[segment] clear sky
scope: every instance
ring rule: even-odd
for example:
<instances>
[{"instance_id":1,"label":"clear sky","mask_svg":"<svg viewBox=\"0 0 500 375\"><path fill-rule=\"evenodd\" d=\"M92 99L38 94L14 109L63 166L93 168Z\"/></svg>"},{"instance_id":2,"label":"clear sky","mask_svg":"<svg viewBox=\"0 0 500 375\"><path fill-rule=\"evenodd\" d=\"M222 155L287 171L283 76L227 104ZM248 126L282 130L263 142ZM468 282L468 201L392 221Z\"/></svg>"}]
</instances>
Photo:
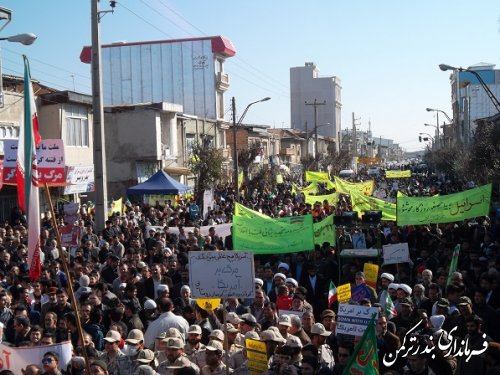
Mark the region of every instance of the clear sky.
<instances>
[{"instance_id":1,"label":"clear sky","mask_svg":"<svg viewBox=\"0 0 500 375\"><path fill-rule=\"evenodd\" d=\"M342 128L350 127L353 111L362 130L367 130L369 120L374 136L393 139L410 152L424 147L418 140L418 132L434 133L435 129L423 125L436 123L435 114L424 111L426 107L439 108L452 116L449 74L438 69L440 63L466 67L481 62L499 64L500 38L500 2L496 0L421 0L417 1L321 0L307 2L295 0L255 0L251 1L219 0L118 0L114 14L106 14L101 21L101 43L127 42L220 35L228 37L237 49L237 56L227 59L226 70L230 75L230 88L226 93L226 119L230 119L230 97L235 96L238 114L251 102L269 96L273 100L253 106L244 121L279 127L290 127L289 67L303 66L305 62L316 62L322 76L338 76L342 82ZM90 44L91 30L90 0L0 0L0 6L13 10L12 20L0 34L0 38L32 31L39 38L31 47L1 41L3 74L22 75L22 54L29 56L33 78L57 89L91 93L90 66L79 61L82 46ZM101 10L109 9L109 0L100 0Z\"/></svg>"}]
</instances>

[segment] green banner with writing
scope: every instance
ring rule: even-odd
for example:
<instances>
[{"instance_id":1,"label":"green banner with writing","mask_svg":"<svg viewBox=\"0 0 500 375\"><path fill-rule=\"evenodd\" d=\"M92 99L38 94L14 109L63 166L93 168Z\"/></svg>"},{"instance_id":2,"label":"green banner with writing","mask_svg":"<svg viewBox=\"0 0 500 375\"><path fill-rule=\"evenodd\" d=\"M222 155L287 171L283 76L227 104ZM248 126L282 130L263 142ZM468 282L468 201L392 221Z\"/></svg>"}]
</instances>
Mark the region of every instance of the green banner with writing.
<instances>
[{"instance_id":1,"label":"green banner with writing","mask_svg":"<svg viewBox=\"0 0 500 375\"><path fill-rule=\"evenodd\" d=\"M357 211L360 218L365 211L374 210L382 212L382 220L389 221L396 221L396 204L385 201L381 199L376 198L363 195L358 193L354 191L351 191L350 198L351 198L352 206L353 211Z\"/></svg>"},{"instance_id":2,"label":"green banner with writing","mask_svg":"<svg viewBox=\"0 0 500 375\"><path fill-rule=\"evenodd\" d=\"M411 177L412 174L411 170L401 170L403 171L395 170L387 170L385 173L385 177L388 178L407 178Z\"/></svg>"},{"instance_id":3,"label":"green banner with writing","mask_svg":"<svg viewBox=\"0 0 500 375\"><path fill-rule=\"evenodd\" d=\"M334 177L337 191L343 193L348 194L352 191L358 192L364 195L371 196L374 190L374 181L372 180L362 182L352 183L336 176Z\"/></svg>"},{"instance_id":4,"label":"green banner with writing","mask_svg":"<svg viewBox=\"0 0 500 375\"><path fill-rule=\"evenodd\" d=\"M311 215L286 217L275 219L266 216L258 212L249 209L239 204L236 204L232 228L234 249L241 251L250 251L256 254L268 254L285 253L303 251L308 251L314 249L313 230L313 221Z\"/></svg>"},{"instance_id":5,"label":"green banner with writing","mask_svg":"<svg viewBox=\"0 0 500 375\"><path fill-rule=\"evenodd\" d=\"M305 203L309 203L313 206L315 202L320 202L322 205L325 200L327 200L330 205L332 205L336 206L338 201L338 193L331 193L333 194L323 195L305 195Z\"/></svg>"},{"instance_id":6,"label":"green banner with writing","mask_svg":"<svg viewBox=\"0 0 500 375\"><path fill-rule=\"evenodd\" d=\"M315 181L320 182L325 182L329 181L329 175L327 172L307 171L305 173L305 179L307 182L311 182Z\"/></svg>"},{"instance_id":7,"label":"green banner with writing","mask_svg":"<svg viewBox=\"0 0 500 375\"><path fill-rule=\"evenodd\" d=\"M490 207L492 184L488 184L483 186L457 193L448 195L441 195L429 197L417 197L397 196L397 225L415 225L435 223L449 223L488 215Z\"/></svg>"},{"instance_id":8,"label":"green banner with writing","mask_svg":"<svg viewBox=\"0 0 500 375\"><path fill-rule=\"evenodd\" d=\"M332 246L336 246L336 229L334 223L334 215L330 215L319 222L313 224L314 238L314 244L317 245L322 246L324 242L328 242Z\"/></svg>"}]
</instances>

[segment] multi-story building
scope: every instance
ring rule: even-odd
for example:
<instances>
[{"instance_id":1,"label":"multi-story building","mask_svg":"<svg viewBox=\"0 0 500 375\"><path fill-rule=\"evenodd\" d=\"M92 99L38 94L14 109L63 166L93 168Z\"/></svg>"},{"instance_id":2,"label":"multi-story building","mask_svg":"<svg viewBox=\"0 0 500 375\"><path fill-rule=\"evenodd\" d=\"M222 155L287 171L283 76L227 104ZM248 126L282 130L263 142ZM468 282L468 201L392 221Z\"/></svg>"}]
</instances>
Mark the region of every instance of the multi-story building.
<instances>
[{"instance_id":1,"label":"multi-story building","mask_svg":"<svg viewBox=\"0 0 500 375\"><path fill-rule=\"evenodd\" d=\"M303 67L290 67L291 123L292 129L299 129L308 133L310 132L334 139L336 144L335 149L338 150L338 133L341 127L341 82L339 78L335 76L319 76L320 69L312 62L307 62Z\"/></svg>"},{"instance_id":2,"label":"multi-story building","mask_svg":"<svg viewBox=\"0 0 500 375\"><path fill-rule=\"evenodd\" d=\"M450 77L452 92L452 103L454 124L453 135L453 141L460 143L471 143L476 125L475 120L492 116L498 113L498 111L493 104L475 74L467 71L462 71L454 70ZM469 67L468 69L477 73L495 96L500 98L500 70L494 69L495 65L486 63L479 63Z\"/></svg>"},{"instance_id":3,"label":"multi-story building","mask_svg":"<svg viewBox=\"0 0 500 375\"><path fill-rule=\"evenodd\" d=\"M235 50L230 41L222 36L102 45L102 65L103 99L105 110L105 126L108 191L109 196L123 194L125 188L142 180L160 168L188 184L194 183L187 168L193 143L207 138L218 148L226 149L225 131L229 127L224 121L224 92L229 88L229 78L224 69L225 59L235 55ZM83 62L91 63L90 47L84 47L80 57Z\"/></svg>"}]
</instances>

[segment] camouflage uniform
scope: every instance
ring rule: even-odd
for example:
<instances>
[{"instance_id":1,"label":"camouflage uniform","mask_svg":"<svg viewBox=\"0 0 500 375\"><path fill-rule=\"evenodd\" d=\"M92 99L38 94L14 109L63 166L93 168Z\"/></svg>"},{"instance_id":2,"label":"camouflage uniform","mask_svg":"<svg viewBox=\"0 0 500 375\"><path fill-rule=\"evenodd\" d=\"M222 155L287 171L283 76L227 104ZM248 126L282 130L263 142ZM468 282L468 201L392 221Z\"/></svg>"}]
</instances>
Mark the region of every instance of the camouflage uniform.
<instances>
[{"instance_id":1,"label":"camouflage uniform","mask_svg":"<svg viewBox=\"0 0 500 375\"><path fill-rule=\"evenodd\" d=\"M220 362L217 368L213 371L212 371L208 365L205 365L202 369L200 374L203 375L223 375L227 374L226 366L224 363ZM229 373L233 373L233 369L229 369Z\"/></svg>"},{"instance_id":2,"label":"camouflage uniform","mask_svg":"<svg viewBox=\"0 0 500 375\"><path fill-rule=\"evenodd\" d=\"M239 345L233 344L228 352L229 355L229 359L228 364L230 368L234 370L241 367L246 360L246 358L243 353L243 347Z\"/></svg>"},{"instance_id":3,"label":"camouflage uniform","mask_svg":"<svg viewBox=\"0 0 500 375\"><path fill-rule=\"evenodd\" d=\"M134 356L128 356L124 355L119 357L117 361L117 370L116 375L129 375L134 374L138 366L142 365L143 364L137 361L138 355L138 354Z\"/></svg>"},{"instance_id":4,"label":"camouflage uniform","mask_svg":"<svg viewBox=\"0 0 500 375\"><path fill-rule=\"evenodd\" d=\"M200 369L205 366L205 345L204 345L200 343L199 347L198 349L194 349L191 345L190 343L186 343L184 350L184 352L187 356L191 362L195 363Z\"/></svg>"},{"instance_id":5,"label":"camouflage uniform","mask_svg":"<svg viewBox=\"0 0 500 375\"><path fill-rule=\"evenodd\" d=\"M194 363L190 361L188 357L184 354L181 355L181 356L176 359L172 364L168 360L161 362L156 371L161 375L173 375L175 370L176 369L169 368L167 368L171 366L188 367L192 367L196 372L198 375L200 372L200 368Z\"/></svg>"},{"instance_id":6,"label":"camouflage uniform","mask_svg":"<svg viewBox=\"0 0 500 375\"><path fill-rule=\"evenodd\" d=\"M119 349L116 355L110 356L107 352L103 352L103 354L98 358L103 361L107 364L109 375L118 375L119 373L118 366L118 362L120 358L124 356L124 355Z\"/></svg>"}]
</instances>

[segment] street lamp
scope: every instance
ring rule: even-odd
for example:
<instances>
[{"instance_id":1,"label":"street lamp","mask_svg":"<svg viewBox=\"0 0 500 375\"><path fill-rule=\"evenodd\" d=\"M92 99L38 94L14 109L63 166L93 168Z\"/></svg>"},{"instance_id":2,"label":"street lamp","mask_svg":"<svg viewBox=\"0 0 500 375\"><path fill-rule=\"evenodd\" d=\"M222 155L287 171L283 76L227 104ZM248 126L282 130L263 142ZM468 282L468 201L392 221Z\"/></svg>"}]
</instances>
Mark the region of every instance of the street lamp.
<instances>
[{"instance_id":1,"label":"street lamp","mask_svg":"<svg viewBox=\"0 0 500 375\"><path fill-rule=\"evenodd\" d=\"M478 80L495 107L498 113L499 111L500 113L500 102L489 88L482 78L476 71L466 68L459 67L455 67L445 64L440 64L439 67L442 71L446 71L451 70L462 72L463 71L468 72L474 75Z\"/></svg>"},{"instance_id":2,"label":"street lamp","mask_svg":"<svg viewBox=\"0 0 500 375\"><path fill-rule=\"evenodd\" d=\"M29 45L33 44L37 37L34 33L23 33L12 36L8 37L0 37L0 41L6 41L16 43L20 43L24 45ZM1 47L0 50L0 108L4 108L3 78L3 66L2 62ZM2 18L0 14L0 19Z\"/></svg>"},{"instance_id":3,"label":"street lamp","mask_svg":"<svg viewBox=\"0 0 500 375\"><path fill-rule=\"evenodd\" d=\"M267 101L271 99L270 97L266 97L257 101L248 104L237 123L236 120L236 108L235 99L233 96L232 101L233 123L233 182L235 185L235 201L239 201L238 173L238 169L237 150L236 151L237 144L236 137L237 133L237 129L241 124L249 108L253 105L262 102Z\"/></svg>"},{"instance_id":4,"label":"street lamp","mask_svg":"<svg viewBox=\"0 0 500 375\"><path fill-rule=\"evenodd\" d=\"M426 108L426 111L429 112L436 112L436 121L437 125L435 126L433 126L437 129L436 138L436 142L439 148L440 144L439 123L439 113L445 114L444 115L450 123L453 123L453 121L447 114L447 113L440 109ZM434 125L426 124L424 125L427 126L432 126Z\"/></svg>"},{"instance_id":5,"label":"street lamp","mask_svg":"<svg viewBox=\"0 0 500 375\"><path fill-rule=\"evenodd\" d=\"M431 139L434 143L434 137L429 134L430 133L424 133L423 132L419 133L420 136L425 135L426 135L431 138Z\"/></svg>"}]
</instances>

